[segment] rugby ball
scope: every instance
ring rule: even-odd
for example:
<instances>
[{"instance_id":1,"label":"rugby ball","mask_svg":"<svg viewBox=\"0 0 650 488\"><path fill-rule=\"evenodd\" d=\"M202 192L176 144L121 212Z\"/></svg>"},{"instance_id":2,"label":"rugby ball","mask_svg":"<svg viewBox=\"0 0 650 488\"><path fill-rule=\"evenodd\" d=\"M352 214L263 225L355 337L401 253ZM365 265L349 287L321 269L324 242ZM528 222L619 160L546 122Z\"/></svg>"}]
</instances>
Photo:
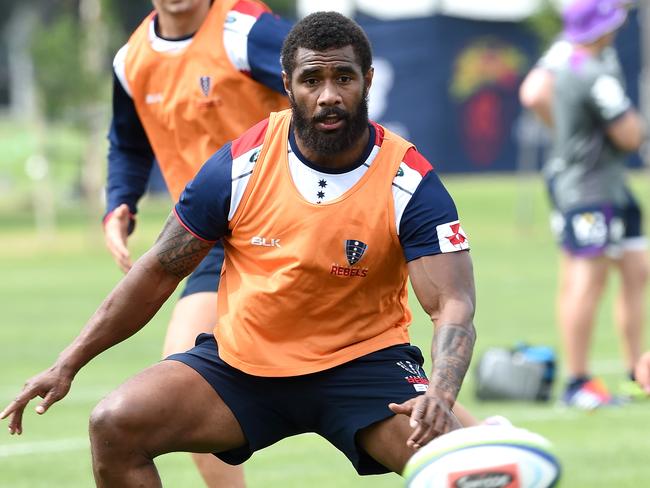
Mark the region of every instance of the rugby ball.
<instances>
[{"instance_id":1,"label":"rugby ball","mask_svg":"<svg viewBox=\"0 0 650 488\"><path fill-rule=\"evenodd\" d=\"M543 437L527 430L511 426L481 425L456 430L435 439L418 450L408 461L403 474L408 488L549 488L558 486L561 472L560 464L551 451L551 443Z\"/></svg>"}]
</instances>

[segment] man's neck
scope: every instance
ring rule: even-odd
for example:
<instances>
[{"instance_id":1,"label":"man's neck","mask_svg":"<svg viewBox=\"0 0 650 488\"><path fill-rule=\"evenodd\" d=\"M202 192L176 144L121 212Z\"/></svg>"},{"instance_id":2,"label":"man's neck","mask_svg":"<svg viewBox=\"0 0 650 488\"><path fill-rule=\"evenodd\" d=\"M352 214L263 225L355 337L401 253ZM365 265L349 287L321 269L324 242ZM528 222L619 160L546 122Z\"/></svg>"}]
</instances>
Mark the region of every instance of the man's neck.
<instances>
[{"instance_id":1,"label":"man's neck","mask_svg":"<svg viewBox=\"0 0 650 488\"><path fill-rule=\"evenodd\" d=\"M157 11L157 19L158 35L167 39L180 39L191 35L198 31L208 14L210 8L211 2L203 1L194 9L179 13L175 13L163 10Z\"/></svg>"}]
</instances>

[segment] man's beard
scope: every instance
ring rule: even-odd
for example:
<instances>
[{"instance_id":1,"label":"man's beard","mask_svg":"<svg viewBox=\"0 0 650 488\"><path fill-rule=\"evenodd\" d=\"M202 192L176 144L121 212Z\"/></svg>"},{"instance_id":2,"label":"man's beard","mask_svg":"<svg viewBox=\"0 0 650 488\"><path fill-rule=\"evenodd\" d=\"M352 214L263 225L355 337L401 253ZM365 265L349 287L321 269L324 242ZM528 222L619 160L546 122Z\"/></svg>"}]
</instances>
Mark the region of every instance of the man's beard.
<instances>
[{"instance_id":1,"label":"man's beard","mask_svg":"<svg viewBox=\"0 0 650 488\"><path fill-rule=\"evenodd\" d=\"M293 123L297 135L305 146L316 153L329 156L342 152L352 147L367 129L368 123L368 101L365 95L359 103L356 112L352 114L338 107L331 107L325 108L318 112L316 116L312 118L296 103L293 97L289 97L291 103ZM333 114L345 122L340 129L327 132L316 129L315 125Z\"/></svg>"}]
</instances>

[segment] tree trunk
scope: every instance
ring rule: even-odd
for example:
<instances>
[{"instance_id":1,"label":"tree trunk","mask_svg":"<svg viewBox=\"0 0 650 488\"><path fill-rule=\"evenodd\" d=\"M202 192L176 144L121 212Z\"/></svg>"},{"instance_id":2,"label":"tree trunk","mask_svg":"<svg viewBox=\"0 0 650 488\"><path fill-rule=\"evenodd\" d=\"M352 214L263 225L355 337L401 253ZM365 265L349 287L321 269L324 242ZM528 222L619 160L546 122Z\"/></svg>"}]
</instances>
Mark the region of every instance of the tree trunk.
<instances>
[{"instance_id":1,"label":"tree trunk","mask_svg":"<svg viewBox=\"0 0 650 488\"><path fill-rule=\"evenodd\" d=\"M34 118L38 110L37 103L37 93L33 62L30 50L32 36L37 24L38 11L34 3L28 2L17 2L12 11L5 34L7 44L8 60L10 114L14 119L28 121Z\"/></svg>"},{"instance_id":2,"label":"tree trunk","mask_svg":"<svg viewBox=\"0 0 650 488\"><path fill-rule=\"evenodd\" d=\"M86 208L91 224L91 229L96 229L97 223L102 212L103 182L105 159L105 135L106 131L105 114L105 106L101 101L101 97L94 97L84 109L84 119L88 137L81 177L82 194L85 200ZM82 65L86 75L96 86L100 86L107 75L105 71L105 63L107 48L107 30L102 18L102 6L100 0L81 0L79 4L80 19L83 35L83 48L80 54L82 58Z\"/></svg>"}]
</instances>

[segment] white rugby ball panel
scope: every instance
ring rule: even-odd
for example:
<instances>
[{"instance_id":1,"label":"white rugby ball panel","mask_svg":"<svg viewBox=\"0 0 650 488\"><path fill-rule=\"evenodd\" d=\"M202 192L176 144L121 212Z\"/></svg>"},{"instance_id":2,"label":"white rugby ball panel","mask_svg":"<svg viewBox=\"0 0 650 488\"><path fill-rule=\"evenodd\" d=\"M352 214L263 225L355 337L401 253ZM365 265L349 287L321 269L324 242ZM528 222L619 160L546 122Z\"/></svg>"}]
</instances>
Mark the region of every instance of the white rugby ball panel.
<instances>
[{"instance_id":1,"label":"white rugby ball panel","mask_svg":"<svg viewBox=\"0 0 650 488\"><path fill-rule=\"evenodd\" d=\"M548 488L556 486L560 476L561 470L557 460L550 451L551 445L544 437L524 429L507 426L478 426L457 430L436 439L419 450L409 461L404 472L407 488Z\"/></svg>"}]
</instances>

